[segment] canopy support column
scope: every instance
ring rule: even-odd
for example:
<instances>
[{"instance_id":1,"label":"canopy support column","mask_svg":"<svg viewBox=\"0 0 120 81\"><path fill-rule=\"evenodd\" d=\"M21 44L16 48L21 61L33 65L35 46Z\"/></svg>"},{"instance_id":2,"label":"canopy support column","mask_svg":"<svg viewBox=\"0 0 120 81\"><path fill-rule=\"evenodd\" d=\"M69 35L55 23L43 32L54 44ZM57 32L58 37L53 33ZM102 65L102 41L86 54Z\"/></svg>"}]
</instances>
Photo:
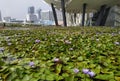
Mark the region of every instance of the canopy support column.
<instances>
[{"instance_id":1,"label":"canopy support column","mask_svg":"<svg viewBox=\"0 0 120 81\"><path fill-rule=\"evenodd\" d=\"M58 21L56 11L53 3L51 3L51 5L53 13L55 24L57 27L58 25Z\"/></svg>"},{"instance_id":2,"label":"canopy support column","mask_svg":"<svg viewBox=\"0 0 120 81\"><path fill-rule=\"evenodd\" d=\"M82 26L86 25L84 24L85 20L86 6L87 4L85 2L83 5L83 9L82 20Z\"/></svg>"},{"instance_id":3,"label":"canopy support column","mask_svg":"<svg viewBox=\"0 0 120 81\"><path fill-rule=\"evenodd\" d=\"M61 0L61 5L63 18L63 25L66 26L67 26L66 18L66 14L65 5L65 1L63 0Z\"/></svg>"},{"instance_id":4,"label":"canopy support column","mask_svg":"<svg viewBox=\"0 0 120 81\"><path fill-rule=\"evenodd\" d=\"M102 5L100 9L98 17L95 23L95 26L100 26L103 18L104 13L106 6L107 5Z\"/></svg>"},{"instance_id":5,"label":"canopy support column","mask_svg":"<svg viewBox=\"0 0 120 81\"><path fill-rule=\"evenodd\" d=\"M106 21L109 14L110 8L111 7L109 7L105 9L105 11L101 24L99 25L104 26L105 26Z\"/></svg>"}]
</instances>

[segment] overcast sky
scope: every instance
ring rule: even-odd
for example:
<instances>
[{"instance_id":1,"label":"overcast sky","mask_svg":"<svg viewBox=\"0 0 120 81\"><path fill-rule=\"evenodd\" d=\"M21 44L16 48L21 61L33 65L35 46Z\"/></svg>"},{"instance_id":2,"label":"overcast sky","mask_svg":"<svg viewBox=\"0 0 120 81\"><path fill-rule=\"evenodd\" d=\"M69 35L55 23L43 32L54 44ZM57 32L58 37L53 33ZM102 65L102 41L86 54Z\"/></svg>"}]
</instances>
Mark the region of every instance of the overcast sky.
<instances>
[{"instance_id":1,"label":"overcast sky","mask_svg":"<svg viewBox=\"0 0 120 81\"><path fill-rule=\"evenodd\" d=\"M40 8L43 10L50 10L51 9L49 5L44 2L44 0L0 0L0 9L2 16L3 17L7 16L11 16L13 18L21 19L25 19L27 12L28 7L30 6L34 6L36 10Z\"/></svg>"}]
</instances>

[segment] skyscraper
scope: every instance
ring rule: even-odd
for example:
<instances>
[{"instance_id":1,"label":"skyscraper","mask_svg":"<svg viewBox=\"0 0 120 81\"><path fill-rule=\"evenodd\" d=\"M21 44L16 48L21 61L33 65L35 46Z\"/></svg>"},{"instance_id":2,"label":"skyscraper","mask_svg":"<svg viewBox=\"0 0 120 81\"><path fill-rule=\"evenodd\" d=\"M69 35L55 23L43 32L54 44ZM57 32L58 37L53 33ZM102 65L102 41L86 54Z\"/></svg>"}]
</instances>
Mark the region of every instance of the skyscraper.
<instances>
[{"instance_id":1,"label":"skyscraper","mask_svg":"<svg viewBox=\"0 0 120 81\"><path fill-rule=\"evenodd\" d=\"M37 16L34 14L27 14L26 16L26 20L31 23L36 23L37 21Z\"/></svg>"},{"instance_id":2,"label":"skyscraper","mask_svg":"<svg viewBox=\"0 0 120 81\"><path fill-rule=\"evenodd\" d=\"M2 21L1 10L0 12L0 21Z\"/></svg>"},{"instance_id":3,"label":"skyscraper","mask_svg":"<svg viewBox=\"0 0 120 81\"><path fill-rule=\"evenodd\" d=\"M39 9L37 10L38 20L41 20L41 11L43 10Z\"/></svg>"},{"instance_id":4,"label":"skyscraper","mask_svg":"<svg viewBox=\"0 0 120 81\"><path fill-rule=\"evenodd\" d=\"M54 21L53 12L48 10L44 11L42 11L41 16L42 20L45 20Z\"/></svg>"},{"instance_id":5,"label":"skyscraper","mask_svg":"<svg viewBox=\"0 0 120 81\"><path fill-rule=\"evenodd\" d=\"M30 6L28 9L28 14L34 14L35 12L34 6Z\"/></svg>"},{"instance_id":6,"label":"skyscraper","mask_svg":"<svg viewBox=\"0 0 120 81\"><path fill-rule=\"evenodd\" d=\"M9 16L5 17L3 19L4 22L11 22L11 17Z\"/></svg>"},{"instance_id":7,"label":"skyscraper","mask_svg":"<svg viewBox=\"0 0 120 81\"><path fill-rule=\"evenodd\" d=\"M30 6L28 9L28 13L26 17L27 21L31 23L36 23L37 21L37 17L35 13L35 9L34 6Z\"/></svg>"}]
</instances>

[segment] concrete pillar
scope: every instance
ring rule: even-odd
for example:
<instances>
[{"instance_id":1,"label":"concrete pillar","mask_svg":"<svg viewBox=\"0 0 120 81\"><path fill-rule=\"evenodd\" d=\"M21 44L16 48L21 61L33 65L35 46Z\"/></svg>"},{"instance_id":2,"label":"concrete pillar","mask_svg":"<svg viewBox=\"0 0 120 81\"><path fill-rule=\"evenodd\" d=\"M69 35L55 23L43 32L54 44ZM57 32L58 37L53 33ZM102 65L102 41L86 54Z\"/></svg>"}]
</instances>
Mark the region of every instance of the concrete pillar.
<instances>
[{"instance_id":1,"label":"concrete pillar","mask_svg":"<svg viewBox=\"0 0 120 81\"><path fill-rule=\"evenodd\" d=\"M98 17L96 21L95 26L100 26L101 23L103 18L104 13L106 6L107 5L102 5L100 9Z\"/></svg>"},{"instance_id":2,"label":"concrete pillar","mask_svg":"<svg viewBox=\"0 0 120 81\"><path fill-rule=\"evenodd\" d=\"M83 5L83 9L82 20L82 26L84 26L85 19L86 7L87 4L85 2Z\"/></svg>"},{"instance_id":3,"label":"concrete pillar","mask_svg":"<svg viewBox=\"0 0 120 81\"><path fill-rule=\"evenodd\" d=\"M58 21L56 11L53 3L51 3L51 5L53 13L55 24L57 27L58 25Z\"/></svg>"},{"instance_id":4,"label":"concrete pillar","mask_svg":"<svg viewBox=\"0 0 120 81\"><path fill-rule=\"evenodd\" d=\"M105 9L104 15L100 24L100 26L105 26L106 21L110 10L110 7L109 7Z\"/></svg>"},{"instance_id":5,"label":"concrete pillar","mask_svg":"<svg viewBox=\"0 0 120 81\"><path fill-rule=\"evenodd\" d=\"M61 5L63 18L63 25L66 26L67 26L66 18L66 14L65 5L65 1L63 0L61 0Z\"/></svg>"},{"instance_id":6,"label":"concrete pillar","mask_svg":"<svg viewBox=\"0 0 120 81\"><path fill-rule=\"evenodd\" d=\"M76 19L77 15L78 14L74 13L74 23L76 26Z\"/></svg>"}]
</instances>

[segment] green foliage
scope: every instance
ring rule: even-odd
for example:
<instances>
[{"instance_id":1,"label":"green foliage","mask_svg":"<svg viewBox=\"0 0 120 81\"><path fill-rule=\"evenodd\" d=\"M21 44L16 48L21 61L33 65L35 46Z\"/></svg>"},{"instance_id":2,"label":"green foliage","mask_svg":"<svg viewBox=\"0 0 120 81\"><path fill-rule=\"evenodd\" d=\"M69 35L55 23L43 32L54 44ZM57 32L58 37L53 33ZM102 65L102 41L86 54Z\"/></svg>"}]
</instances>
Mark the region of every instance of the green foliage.
<instances>
[{"instance_id":1,"label":"green foliage","mask_svg":"<svg viewBox=\"0 0 120 81\"><path fill-rule=\"evenodd\" d=\"M93 27L79 27L72 27L64 28L60 27L56 28L52 27L45 27L43 28L31 28L28 30L1 30L0 33L0 47L1 47L5 48L3 52L0 51L0 77L2 81L120 81L120 43L120 32L120 28L111 28L103 27L105 28ZM83 74L82 69L84 68L88 68L94 72L95 72L96 76L91 78L87 75ZM76 68L80 69L78 73L74 73L73 69ZM29 63L32 62L35 64L32 67ZM54 61L55 57L56 58L60 59L58 61ZM40 42L35 42L36 40L40 40Z\"/></svg>"}]
</instances>

